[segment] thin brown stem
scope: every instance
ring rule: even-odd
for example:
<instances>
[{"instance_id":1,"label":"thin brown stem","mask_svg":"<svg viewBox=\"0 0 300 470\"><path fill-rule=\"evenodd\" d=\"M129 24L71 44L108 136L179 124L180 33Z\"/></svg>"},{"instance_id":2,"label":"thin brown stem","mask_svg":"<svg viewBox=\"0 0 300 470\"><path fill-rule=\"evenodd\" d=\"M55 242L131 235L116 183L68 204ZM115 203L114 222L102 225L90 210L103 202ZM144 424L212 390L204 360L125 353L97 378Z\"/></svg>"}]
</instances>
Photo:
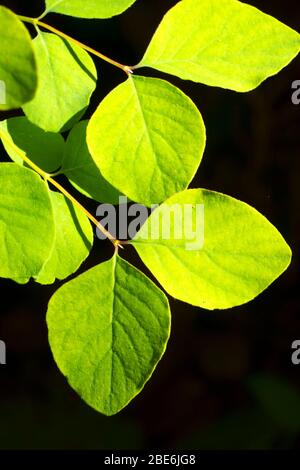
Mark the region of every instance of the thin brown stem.
<instances>
[{"instance_id":1,"label":"thin brown stem","mask_svg":"<svg viewBox=\"0 0 300 470\"><path fill-rule=\"evenodd\" d=\"M71 37L65 33L52 26L37 19L24 16L18 15L19 19L23 22L33 24L34 26L38 26L45 29L78 46L90 53L118 68L124 71L128 75L133 73L133 70L128 66L120 63L110 58L90 47Z\"/></svg>"},{"instance_id":2,"label":"thin brown stem","mask_svg":"<svg viewBox=\"0 0 300 470\"><path fill-rule=\"evenodd\" d=\"M0 129L0 139L6 142L14 151L29 167L35 171L48 183L52 184L57 189L68 199L76 206L85 213L88 218L111 242L115 248L121 245L121 242L114 237L91 213L74 197L59 183L53 179L52 175L44 171L28 158L26 154L16 146L12 140Z\"/></svg>"}]
</instances>

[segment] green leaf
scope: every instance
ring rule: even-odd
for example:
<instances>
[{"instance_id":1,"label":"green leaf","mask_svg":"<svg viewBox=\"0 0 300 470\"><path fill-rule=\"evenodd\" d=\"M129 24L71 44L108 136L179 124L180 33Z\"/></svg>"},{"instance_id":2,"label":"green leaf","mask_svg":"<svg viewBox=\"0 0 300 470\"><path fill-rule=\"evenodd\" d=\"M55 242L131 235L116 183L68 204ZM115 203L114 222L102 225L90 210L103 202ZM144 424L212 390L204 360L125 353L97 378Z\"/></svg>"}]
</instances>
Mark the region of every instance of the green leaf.
<instances>
[{"instance_id":1,"label":"green leaf","mask_svg":"<svg viewBox=\"0 0 300 470\"><path fill-rule=\"evenodd\" d=\"M83 115L89 103L91 95L96 86L97 78L97 74L95 66L89 54L81 48L53 34L40 32L33 42L37 60L39 79L39 83L36 95L34 99L23 107L25 113L29 120L46 131L57 132L71 128L76 121Z\"/></svg>"},{"instance_id":2,"label":"green leaf","mask_svg":"<svg viewBox=\"0 0 300 470\"><path fill-rule=\"evenodd\" d=\"M0 110L6 110L18 108L33 98L37 87L37 77L36 64L30 36L26 28L14 13L0 5L0 23L1 27L0 34Z\"/></svg>"},{"instance_id":3,"label":"green leaf","mask_svg":"<svg viewBox=\"0 0 300 470\"><path fill-rule=\"evenodd\" d=\"M83 121L74 126L69 135L66 143L64 155L62 171L68 178L74 187L85 195L97 201L115 204L119 203L119 192L105 180L92 158L89 151L86 141L86 132L88 121Z\"/></svg>"},{"instance_id":4,"label":"green leaf","mask_svg":"<svg viewBox=\"0 0 300 470\"><path fill-rule=\"evenodd\" d=\"M170 331L170 314L168 301L163 292L138 270L115 255L112 259L93 268L61 287L50 300L47 316L50 344L55 359L61 371L67 378L70 384L90 406L107 415L115 414L128 404L142 389L164 352Z\"/></svg>"},{"instance_id":5,"label":"green leaf","mask_svg":"<svg viewBox=\"0 0 300 470\"><path fill-rule=\"evenodd\" d=\"M76 17L85 18L108 18L120 14L132 5L137 0L85 0L83 3L82 0L46 0L47 13L53 12L54 13L59 13Z\"/></svg>"},{"instance_id":6,"label":"green leaf","mask_svg":"<svg viewBox=\"0 0 300 470\"><path fill-rule=\"evenodd\" d=\"M159 79L135 76L130 76L127 81L116 88L106 97L92 117L87 130L87 141L92 157L106 180L132 200L147 205L161 202L174 193L186 188L195 174L201 160L205 146L205 128L201 115L191 100L178 89L169 83Z\"/></svg>"},{"instance_id":7,"label":"green leaf","mask_svg":"<svg viewBox=\"0 0 300 470\"><path fill-rule=\"evenodd\" d=\"M248 302L269 286L289 265L291 257L290 249L278 231L256 210L244 203L222 194L205 190L196 189L185 191L174 196L154 211L132 242L143 261L170 295L185 302L208 309L225 309Z\"/></svg>"},{"instance_id":8,"label":"green leaf","mask_svg":"<svg viewBox=\"0 0 300 470\"><path fill-rule=\"evenodd\" d=\"M139 66L151 67L177 76L181 78L191 80L209 85L245 92L255 88L268 77L276 74L284 67L300 52L300 35L296 32L277 20L253 7L235 0L182 0L166 14L154 36Z\"/></svg>"},{"instance_id":9,"label":"green leaf","mask_svg":"<svg viewBox=\"0 0 300 470\"><path fill-rule=\"evenodd\" d=\"M19 283L25 283L32 277L37 275L48 257L53 243L54 235L54 227L52 209L47 187L37 174L14 163L0 163L0 170L0 260L0 277L12 279Z\"/></svg>"},{"instance_id":10,"label":"green leaf","mask_svg":"<svg viewBox=\"0 0 300 470\"><path fill-rule=\"evenodd\" d=\"M50 197L53 210L55 225L55 238L50 255L37 277L36 281L42 284L52 284L57 279L64 279L76 271L89 254L91 248L93 244L93 233L91 225L85 214L68 200L61 194L56 192L50 191Z\"/></svg>"},{"instance_id":11,"label":"green leaf","mask_svg":"<svg viewBox=\"0 0 300 470\"><path fill-rule=\"evenodd\" d=\"M63 137L59 134L46 132L32 123L25 117L22 116L13 118L0 122L0 127L11 139L17 147L21 150L37 165L43 170L49 173L54 172L60 168L62 162L65 143ZM16 151L8 144L6 140L3 140L3 144L7 153L13 161L21 165L25 164Z\"/></svg>"}]
</instances>

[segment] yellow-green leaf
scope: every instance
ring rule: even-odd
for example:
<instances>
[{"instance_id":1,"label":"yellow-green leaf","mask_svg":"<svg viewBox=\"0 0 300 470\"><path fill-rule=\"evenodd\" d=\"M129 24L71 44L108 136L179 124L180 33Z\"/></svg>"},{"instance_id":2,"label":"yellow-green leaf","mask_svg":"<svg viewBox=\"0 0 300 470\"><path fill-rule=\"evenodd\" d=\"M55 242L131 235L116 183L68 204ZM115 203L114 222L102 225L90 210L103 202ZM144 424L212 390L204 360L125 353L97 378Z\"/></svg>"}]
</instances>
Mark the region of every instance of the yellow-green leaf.
<instances>
[{"instance_id":1,"label":"yellow-green leaf","mask_svg":"<svg viewBox=\"0 0 300 470\"><path fill-rule=\"evenodd\" d=\"M159 203L178 191L186 188L194 176L202 158L206 139L204 124L200 113L192 101L176 87L163 80L145 77L133 76L115 89L104 99L91 119L87 131L87 141L90 152L95 163L99 168L105 179L113 186L132 200L147 205Z\"/></svg>"},{"instance_id":2,"label":"yellow-green leaf","mask_svg":"<svg viewBox=\"0 0 300 470\"><path fill-rule=\"evenodd\" d=\"M167 298L157 286L138 270L115 255L112 259L93 268L61 287L50 300L47 316L50 346L58 366L71 385L90 406L107 415L113 415L126 406L141 390L150 377L155 367L165 350L170 331L170 312Z\"/></svg>"},{"instance_id":3,"label":"yellow-green leaf","mask_svg":"<svg viewBox=\"0 0 300 470\"><path fill-rule=\"evenodd\" d=\"M253 299L273 282L289 265L291 258L291 250L275 227L263 216L247 204L222 194L200 189L193 189L176 194L154 211L132 242L143 261L170 295L185 302L208 309L225 309L245 303Z\"/></svg>"},{"instance_id":4,"label":"yellow-green leaf","mask_svg":"<svg viewBox=\"0 0 300 470\"><path fill-rule=\"evenodd\" d=\"M292 29L270 16L251 6L236 0L182 0L167 13L157 30L139 66L151 67L170 74L176 75L181 78L214 86L245 92L255 88L268 77L276 74L284 67L300 52L300 35Z\"/></svg>"},{"instance_id":5,"label":"yellow-green leaf","mask_svg":"<svg viewBox=\"0 0 300 470\"><path fill-rule=\"evenodd\" d=\"M23 107L25 113L29 120L46 131L53 132L58 132L71 128L80 118L84 113L89 103L91 95L96 87L97 77L96 69L92 59L87 52L80 47L71 43L66 40L61 38L54 34L40 32L33 42L37 60L39 79L38 89L34 99Z\"/></svg>"},{"instance_id":6,"label":"yellow-green leaf","mask_svg":"<svg viewBox=\"0 0 300 470\"><path fill-rule=\"evenodd\" d=\"M37 174L30 170L13 163L0 163L0 260L0 277L11 279L19 283L25 283L38 274L49 255L54 241L54 225L52 209L48 190L46 185Z\"/></svg>"},{"instance_id":7,"label":"yellow-green leaf","mask_svg":"<svg viewBox=\"0 0 300 470\"><path fill-rule=\"evenodd\" d=\"M76 271L89 254L93 243L93 231L90 223L86 215L63 195L57 192L50 191L49 195L51 201L53 212L55 228L55 235L53 245L50 253L41 270L35 280L42 284L51 284L57 279L61 280L66 278Z\"/></svg>"},{"instance_id":8,"label":"yellow-green leaf","mask_svg":"<svg viewBox=\"0 0 300 470\"><path fill-rule=\"evenodd\" d=\"M120 14L132 5L137 0L84 0L84 2L81 0L46 0L47 13L59 13L71 16L85 18L108 18Z\"/></svg>"},{"instance_id":9,"label":"yellow-green leaf","mask_svg":"<svg viewBox=\"0 0 300 470\"><path fill-rule=\"evenodd\" d=\"M0 110L6 110L19 108L34 97L37 86L37 74L36 63L29 33L23 24L14 13L0 5Z\"/></svg>"}]
</instances>

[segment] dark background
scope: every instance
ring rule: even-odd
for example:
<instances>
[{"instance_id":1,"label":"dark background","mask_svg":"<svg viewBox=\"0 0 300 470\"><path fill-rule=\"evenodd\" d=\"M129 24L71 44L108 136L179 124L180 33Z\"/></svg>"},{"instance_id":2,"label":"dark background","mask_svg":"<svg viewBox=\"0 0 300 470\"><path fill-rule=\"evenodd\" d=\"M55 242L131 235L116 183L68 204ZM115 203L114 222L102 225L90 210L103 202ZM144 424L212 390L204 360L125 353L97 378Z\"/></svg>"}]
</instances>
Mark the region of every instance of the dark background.
<instances>
[{"instance_id":1,"label":"dark background","mask_svg":"<svg viewBox=\"0 0 300 470\"><path fill-rule=\"evenodd\" d=\"M192 185L224 192L256 207L279 229L293 249L294 255L290 269L266 291L249 304L226 311L210 312L171 300L173 328L166 354L143 391L125 410L115 417L107 418L90 409L70 388L53 361L47 340L45 317L48 299L58 286L42 287L33 283L24 287L3 279L0 283L0 338L7 343L7 365L0 366L0 449L142 449L146 448L251 449L300 448L300 367L291 363L291 343L300 337L299 235L300 231L300 107L291 103L291 83L300 78L300 56L290 66L251 93L241 94L166 77L189 95L199 107L207 127L208 141L203 161ZM152 35L165 12L177 2L173 0L137 0L136 5L119 17L105 21L80 20L50 14L46 21L122 63L135 64L140 60ZM300 31L300 3L288 0L250 1L253 4ZM95 110L98 103L110 90L126 78L122 72L96 59L100 79L88 116ZM42 13L42 1L0 1L22 15L33 16ZM108 243L97 241L91 257L84 265L84 269L112 256ZM142 69L139 73L155 76L165 75ZM83 202L93 210L97 206L82 197ZM133 261L134 255L130 248L124 257ZM1 120L8 116L2 113Z\"/></svg>"}]
</instances>

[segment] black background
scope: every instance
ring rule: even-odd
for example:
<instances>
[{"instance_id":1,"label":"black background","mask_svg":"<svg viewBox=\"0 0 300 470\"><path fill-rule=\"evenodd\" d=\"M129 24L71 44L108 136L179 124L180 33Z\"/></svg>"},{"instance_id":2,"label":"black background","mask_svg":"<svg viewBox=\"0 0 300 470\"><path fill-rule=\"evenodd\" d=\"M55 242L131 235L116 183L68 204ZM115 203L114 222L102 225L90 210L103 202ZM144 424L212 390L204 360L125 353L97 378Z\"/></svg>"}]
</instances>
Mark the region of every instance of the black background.
<instances>
[{"instance_id":1,"label":"black background","mask_svg":"<svg viewBox=\"0 0 300 470\"><path fill-rule=\"evenodd\" d=\"M293 249L294 257L290 269L264 293L249 304L227 311L209 312L172 300L173 328L167 352L143 392L119 415L109 418L102 416L91 409L72 391L54 363L48 346L45 316L48 300L58 286L42 287L32 283L24 287L2 279L0 283L0 338L7 343L7 366L0 365L0 449L141 449L146 448L253 449L300 448L300 367L291 363L291 343L300 337L299 235L300 231L300 107L291 103L292 82L300 78L300 56L277 76L270 79L253 92L241 94L166 77L191 97L200 109L207 127L208 141L203 161L192 186L221 191L253 205L276 225ZM74 37L123 63L134 64L139 61L164 13L177 2L173 0L137 0L135 6L119 17L105 21L80 20L54 15L47 17L47 21ZM255 1L251 3L300 31L300 4L289 0ZM99 83L87 117L95 110L100 100L125 77L122 72L96 59L99 75ZM43 8L42 1L1 1L20 14L31 16L40 14ZM109 243L97 241L92 253L83 270L112 255ZM124 257L143 267L130 248ZM142 74L164 77L165 75L143 69ZM97 205L81 197L85 205L94 210Z\"/></svg>"}]
</instances>

